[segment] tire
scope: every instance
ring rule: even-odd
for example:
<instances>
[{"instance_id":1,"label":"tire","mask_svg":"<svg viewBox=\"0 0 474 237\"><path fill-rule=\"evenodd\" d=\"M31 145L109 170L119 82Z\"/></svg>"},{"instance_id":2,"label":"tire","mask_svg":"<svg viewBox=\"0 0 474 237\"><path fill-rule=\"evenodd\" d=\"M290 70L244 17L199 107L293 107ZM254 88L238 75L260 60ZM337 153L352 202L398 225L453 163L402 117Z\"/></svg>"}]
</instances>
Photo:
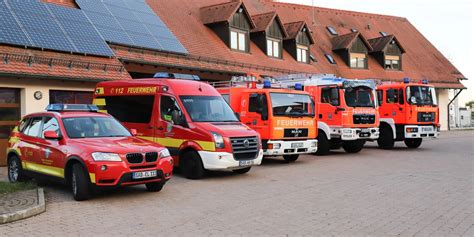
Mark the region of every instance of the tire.
<instances>
[{"instance_id":1,"label":"tire","mask_svg":"<svg viewBox=\"0 0 474 237\"><path fill-rule=\"evenodd\" d=\"M9 182L14 183L21 182L27 180L27 178L24 174L22 166L19 158L15 155L13 156L11 156L8 160L8 176Z\"/></svg>"},{"instance_id":2,"label":"tire","mask_svg":"<svg viewBox=\"0 0 474 237\"><path fill-rule=\"evenodd\" d=\"M316 154L317 155L321 156L328 155L330 152L330 146L331 148L330 142L327 138L326 134L322 131L320 130L319 129L317 138L318 142L318 148Z\"/></svg>"},{"instance_id":3,"label":"tire","mask_svg":"<svg viewBox=\"0 0 474 237\"><path fill-rule=\"evenodd\" d=\"M394 146L393 132L391 128L388 126L382 126L380 129L380 135L377 141L379 148L389 150L393 148Z\"/></svg>"},{"instance_id":4,"label":"tire","mask_svg":"<svg viewBox=\"0 0 474 237\"><path fill-rule=\"evenodd\" d=\"M288 163L295 162L299 157L299 155L283 155L284 160Z\"/></svg>"},{"instance_id":5,"label":"tire","mask_svg":"<svg viewBox=\"0 0 474 237\"><path fill-rule=\"evenodd\" d=\"M247 167L247 168L232 170L234 173L239 174L243 174L248 173L251 169L251 167Z\"/></svg>"},{"instance_id":6,"label":"tire","mask_svg":"<svg viewBox=\"0 0 474 237\"><path fill-rule=\"evenodd\" d=\"M203 166L202 161L199 155L194 151L189 151L185 153L184 153L182 157L180 157L180 164L179 164L181 171L186 178L191 179L201 179L205 174L205 170Z\"/></svg>"},{"instance_id":7,"label":"tire","mask_svg":"<svg viewBox=\"0 0 474 237\"><path fill-rule=\"evenodd\" d=\"M361 140L357 140L355 141L345 141L342 146L344 150L348 153L357 153L361 151L362 150L365 143L365 141Z\"/></svg>"},{"instance_id":8,"label":"tire","mask_svg":"<svg viewBox=\"0 0 474 237\"><path fill-rule=\"evenodd\" d=\"M148 192L157 192L161 191L164 185L164 183L160 182L153 182L151 183L146 183L145 185Z\"/></svg>"},{"instance_id":9,"label":"tire","mask_svg":"<svg viewBox=\"0 0 474 237\"><path fill-rule=\"evenodd\" d=\"M84 169L81 164L77 163L73 164L71 178L71 186L73 194L74 199L77 201L81 201L89 199L90 195L91 187L90 180Z\"/></svg>"},{"instance_id":10,"label":"tire","mask_svg":"<svg viewBox=\"0 0 474 237\"><path fill-rule=\"evenodd\" d=\"M405 145L409 148L411 149L415 149L419 147L422 143L422 138L406 138L404 141Z\"/></svg>"}]
</instances>

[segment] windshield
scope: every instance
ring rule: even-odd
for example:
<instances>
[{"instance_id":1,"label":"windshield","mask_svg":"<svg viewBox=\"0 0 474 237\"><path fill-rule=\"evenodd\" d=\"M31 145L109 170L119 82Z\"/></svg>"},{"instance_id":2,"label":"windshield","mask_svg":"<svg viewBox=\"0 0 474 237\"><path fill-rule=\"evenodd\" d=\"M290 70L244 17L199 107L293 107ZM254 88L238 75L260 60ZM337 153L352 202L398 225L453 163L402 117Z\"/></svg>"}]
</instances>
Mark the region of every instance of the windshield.
<instances>
[{"instance_id":1,"label":"windshield","mask_svg":"<svg viewBox=\"0 0 474 237\"><path fill-rule=\"evenodd\" d=\"M423 86L411 86L407 88L407 99L408 103L412 104L421 105L437 105L436 93L434 88L433 87Z\"/></svg>"},{"instance_id":2,"label":"windshield","mask_svg":"<svg viewBox=\"0 0 474 237\"><path fill-rule=\"evenodd\" d=\"M191 118L193 122L238 122L238 120L234 113L230 107L221 96L179 96L186 110Z\"/></svg>"},{"instance_id":3,"label":"windshield","mask_svg":"<svg viewBox=\"0 0 474 237\"><path fill-rule=\"evenodd\" d=\"M345 97L346 105L350 107L375 107L374 99L372 91L372 89L368 87L364 87L362 86L360 87L350 88L346 88L344 93Z\"/></svg>"},{"instance_id":4,"label":"windshield","mask_svg":"<svg viewBox=\"0 0 474 237\"><path fill-rule=\"evenodd\" d=\"M300 94L284 93L270 93L272 107L274 116L291 116L289 117L295 116L299 117L300 116L314 116L314 104L309 95Z\"/></svg>"},{"instance_id":5,"label":"windshield","mask_svg":"<svg viewBox=\"0 0 474 237\"><path fill-rule=\"evenodd\" d=\"M68 137L73 138L88 138L111 137L127 137L131 136L130 132L122 125L115 119L110 117L75 117L73 118L64 118L63 121L64 126L67 133Z\"/></svg>"}]
</instances>

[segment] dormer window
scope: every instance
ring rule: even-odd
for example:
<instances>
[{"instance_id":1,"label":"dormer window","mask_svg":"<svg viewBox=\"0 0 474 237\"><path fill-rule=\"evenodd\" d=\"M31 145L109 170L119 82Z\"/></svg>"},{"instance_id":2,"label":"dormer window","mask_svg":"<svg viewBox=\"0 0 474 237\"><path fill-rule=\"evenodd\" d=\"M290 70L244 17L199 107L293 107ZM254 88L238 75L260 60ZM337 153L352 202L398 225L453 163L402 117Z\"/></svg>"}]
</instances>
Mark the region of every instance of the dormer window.
<instances>
[{"instance_id":1,"label":"dormer window","mask_svg":"<svg viewBox=\"0 0 474 237\"><path fill-rule=\"evenodd\" d=\"M372 46L373 50L369 53L379 62L381 66L383 66L385 70L393 70L398 71L402 70L402 57L405 51L395 36L391 35L386 35L388 36L383 36L378 38L370 39L369 42Z\"/></svg>"},{"instance_id":2,"label":"dormer window","mask_svg":"<svg viewBox=\"0 0 474 237\"><path fill-rule=\"evenodd\" d=\"M368 41L358 32L353 32L348 34L339 36L332 39L333 51L340 55L344 60L350 68L357 69L368 69L368 53L372 48Z\"/></svg>"},{"instance_id":3,"label":"dormer window","mask_svg":"<svg viewBox=\"0 0 474 237\"><path fill-rule=\"evenodd\" d=\"M309 64L311 62L310 57L311 53L310 52L310 47L314 42L313 38L310 31L305 22L297 22L289 23L285 24L285 28L288 33L288 37L284 40L284 48L293 56L296 61Z\"/></svg>"},{"instance_id":4,"label":"dormer window","mask_svg":"<svg viewBox=\"0 0 474 237\"><path fill-rule=\"evenodd\" d=\"M249 52L250 31L255 28L255 25L248 13L244 4L240 2L228 2L230 3L219 4L201 8L201 17L205 25L209 26L228 46L232 50L242 52Z\"/></svg>"},{"instance_id":5,"label":"dormer window","mask_svg":"<svg viewBox=\"0 0 474 237\"><path fill-rule=\"evenodd\" d=\"M283 38L287 36L287 34L282 24L278 15L274 12L270 12L252 16L252 20L253 20L256 26L251 33L251 38L254 43L269 57L278 58L282 58L282 48Z\"/></svg>"}]
</instances>

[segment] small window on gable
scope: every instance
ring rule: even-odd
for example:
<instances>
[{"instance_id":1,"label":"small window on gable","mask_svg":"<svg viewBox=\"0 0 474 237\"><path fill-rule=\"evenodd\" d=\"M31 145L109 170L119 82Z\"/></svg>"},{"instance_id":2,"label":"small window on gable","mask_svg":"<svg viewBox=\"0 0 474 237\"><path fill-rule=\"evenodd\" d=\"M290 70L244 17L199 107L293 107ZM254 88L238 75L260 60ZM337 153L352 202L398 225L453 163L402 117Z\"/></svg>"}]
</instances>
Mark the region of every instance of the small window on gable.
<instances>
[{"instance_id":1,"label":"small window on gable","mask_svg":"<svg viewBox=\"0 0 474 237\"><path fill-rule=\"evenodd\" d=\"M350 56L350 66L351 68L362 69L366 69L367 67L367 61L366 54L355 53L351 53Z\"/></svg>"},{"instance_id":2,"label":"small window on gable","mask_svg":"<svg viewBox=\"0 0 474 237\"><path fill-rule=\"evenodd\" d=\"M336 36L338 35L337 31L331 26L327 26L327 29L330 34Z\"/></svg>"},{"instance_id":3,"label":"small window on gable","mask_svg":"<svg viewBox=\"0 0 474 237\"><path fill-rule=\"evenodd\" d=\"M333 55L327 54L325 54L325 56L331 65L332 64L336 64L336 62L332 56Z\"/></svg>"},{"instance_id":4,"label":"small window on gable","mask_svg":"<svg viewBox=\"0 0 474 237\"><path fill-rule=\"evenodd\" d=\"M274 39L270 38L267 38L267 56L278 58L281 58L281 40Z\"/></svg>"},{"instance_id":5,"label":"small window on gable","mask_svg":"<svg viewBox=\"0 0 474 237\"><path fill-rule=\"evenodd\" d=\"M245 52L248 51L247 48L248 33L243 31L239 31L234 29L231 29L230 32L230 45L231 49L232 49Z\"/></svg>"},{"instance_id":6,"label":"small window on gable","mask_svg":"<svg viewBox=\"0 0 474 237\"><path fill-rule=\"evenodd\" d=\"M309 63L309 48L305 46L299 45L297 45L297 61L300 62L305 63Z\"/></svg>"}]
</instances>

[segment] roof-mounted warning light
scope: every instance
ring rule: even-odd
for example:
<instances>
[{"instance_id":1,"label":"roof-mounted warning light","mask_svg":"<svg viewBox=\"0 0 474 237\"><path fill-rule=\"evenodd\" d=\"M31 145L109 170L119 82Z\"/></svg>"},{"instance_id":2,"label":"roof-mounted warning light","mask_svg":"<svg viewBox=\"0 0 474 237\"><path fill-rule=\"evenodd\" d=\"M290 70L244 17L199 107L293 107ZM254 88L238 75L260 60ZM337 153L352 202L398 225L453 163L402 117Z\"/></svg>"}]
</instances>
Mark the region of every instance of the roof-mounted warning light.
<instances>
[{"instance_id":1,"label":"roof-mounted warning light","mask_svg":"<svg viewBox=\"0 0 474 237\"><path fill-rule=\"evenodd\" d=\"M297 90L301 90L302 92L303 88L303 85L300 83L295 83L294 87L296 91Z\"/></svg>"},{"instance_id":2,"label":"roof-mounted warning light","mask_svg":"<svg viewBox=\"0 0 474 237\"><path fill-rule=\"evenodd\" d=\"M158 72L152 77L155 78L180 79L189 80L193 80L200 81L200 80L199 76L195 75L187 74L174 73L162 72Z\"/></svg>"},{"instance_id":3,"label":"roof-mounted warning light","mask_svg":"<svg viewBox=\"0 0 474 237\"><path fill-rule=\"evenodd\" d=\"M422 82L422 84L428 84L430 82L426 79L423 79Z\"/></svg>"},{"instance_id":4,"label":"roof-mounted warning light","mask_svg":"<svg viewBox=\"0 0 474 237\"><path fill-rule=\"evenodd\" d=\"M404 77L406 78L403 78L403 83L407 84L410 83L410 79L408 77Z\"/></svg>"},{"instance_id":5,"label":"roof-mounted warning light","mask_svg":"<svg viewBox=\"0 0 474 237\"><path fill-rule=\"evenodd\" d=\"M99 110L97 106L96 105L88 104L51 104L46 107L46 111L53 111L57 112L66 111L73 111L92 112L98 112Z\"/></svg>"},{"instance_id":6,"label":"roof-mounted warning light","mask_svg":"<svg viewBox=\"0 0 474 237\"><path fill-rule=\"evenodd\" d=\"M263 84L263 88L267 88L265 89L271 88L271 83L272 85L271 81L267 80L265 80Z\"/></svg>"}]
</instances>

